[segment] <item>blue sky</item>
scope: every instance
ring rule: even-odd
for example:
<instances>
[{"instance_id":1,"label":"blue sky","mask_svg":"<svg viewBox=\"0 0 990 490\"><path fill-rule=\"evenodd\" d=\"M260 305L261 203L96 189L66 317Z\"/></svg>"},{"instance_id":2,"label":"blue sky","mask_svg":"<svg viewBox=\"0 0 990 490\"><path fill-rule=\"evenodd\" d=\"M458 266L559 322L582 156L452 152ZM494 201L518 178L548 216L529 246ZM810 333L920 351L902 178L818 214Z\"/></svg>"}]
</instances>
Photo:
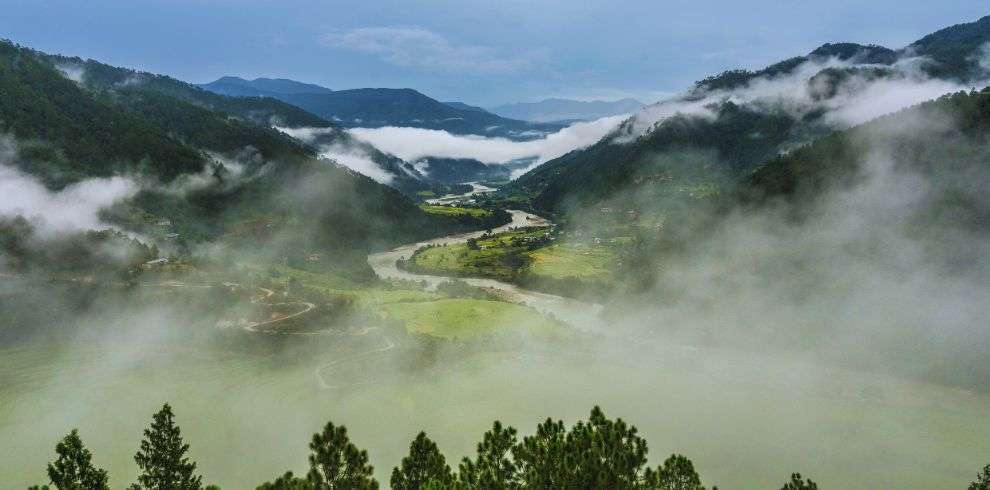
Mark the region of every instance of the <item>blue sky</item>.
<instances>
[{"instance_id":1,"label":"blue sky","mask_svg":"<svg viewBox=\"0 0 990 490\"><path fill-rule=\"evenodd\" d=\"M633 96L649 102L666 93L682 90L695 80L729 68L757 68L787 57L805 53L824 42L851 41L900 47L936 29L990 15L990 5L984 0L831 0L823 2L796 0L668 0L664 1L532 0L444 1L142 0L4 0L0 18L0 36L41 50L80 56L169 75L192 82L207 82L224 75L282 77L317 83L335 89L362 87L413 87L441 100L459 100L484 106L556 96L588 99Z\"/></svg>"}]
</instances>

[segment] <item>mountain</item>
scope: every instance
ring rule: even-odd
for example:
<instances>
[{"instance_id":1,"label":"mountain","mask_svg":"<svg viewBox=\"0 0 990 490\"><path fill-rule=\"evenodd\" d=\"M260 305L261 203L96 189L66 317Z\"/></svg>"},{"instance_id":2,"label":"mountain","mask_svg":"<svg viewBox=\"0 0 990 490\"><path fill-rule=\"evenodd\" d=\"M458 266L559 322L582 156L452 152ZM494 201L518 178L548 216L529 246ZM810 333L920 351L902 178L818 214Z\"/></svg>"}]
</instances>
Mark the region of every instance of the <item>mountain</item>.
<instances>
[{"instance_id":1,"label":"mountain","mask_svg":"<svg viewBox=\"0 0 990 490\"><path fill-rule=\"evenodd\" d=\"M586 121L605 117L632 113L642 108L644 104L634 99L628 98L612 101L581 101L566 99L552 98L532 103L516 103L502 105L490 108L490 111L504 117L536 122L575 121L575 120Z\"/></svg>"},{"instance_id":2,"label":"mountain","mask_svg":"<svg viewBox=\"0 0 990 490\"><path fill-rule=\"evenodd\" d=\"M985 198L984 187L990 180L990 145L990 86L980 91L954 93L885 116L846 130L836 132L787 154L779 156L758 167L744 181L739 190L744 199L751 202L760 202L782 197L798 204L805 204L838 187L846 187L860 180L869 160L878 157L878 150L883 150L882 155L901 169L925 175L931 184L941 188L934 196L952 196L953 205L974 213L985 229L990 230L990 201Z\"/></svg>"},{"instance_id":3,"label":"mountain","mask_svg":"<svg viewBox=\"0 0 990 490\"><path fill-rule=\"evenodd\" d=\"M224 77L216 81L200 86L204 89L221 94L264 96L277 99L296 106L320 117L346 127L372 127L401 126L443 130L456 134L472 134L504 137L519 140L534 139L562 129L565 125L548 123L534 123L504 118L478 108L458 103L449 104L440 102L412 89L367 88L335 91L319 87L323 91L315 91L311 85L297 82L275 84L279 91L273 91L271 81L266 79L245 80L234 77ZM284 90L298 90L290 93Z\"/></svg>"},{"instance_id":4,"label":"mountain","mask_svg":"<svg viewBox=\"0 0 990 490\"><path fill-rule=\"evenodd\" d=\"M299 82L287 79L280 79L258 78L249 81L238 77L225 76L213 82L199 86L209 91L222 95L235 96L274 97L279 94L312 93L332 93L332 90L318 85Z\"/></svg>"},{"instance_id":5,"label":"mountain","mask_svg":"<svg viewBox=\"0 0 990 490\"><path fill-rule=\"evenodd\" d=\"M466 110L484 113L490 113L490 112L481 107L469 105L465 103L454 101L443 102L442 103L456 109L462 110Z\"/></svg>"},{"instance_id":6,"label":"mountain","mask_svg":"<svg viewBox=\"0 0 990 490\"><path fill-rule=\"evenodd\" d=\"M489 165L474 159L461 159L430 157L426 157L415 163L416 169L433 181L451 184L469 182L499 180L508 180L514 167L513 165Z\"/></svg>"},{"instance_id":7,"label":"mountain","mask_svg":"<svg viewBox=\"0 0 990 490\"><path fill-rule=\"evenodd\" d=\"M794 57L756 71L732 70L701 80L683 94L642 109L596 144L550 161L520 177L503 191L525 195L537 208L547 212L566 212L616 198L635 198L635 205L660 212L729 189L762 163L838 131L915 102L975 83L989 75L980 61L990 37L990 16L973 23L946 28L897 51L880 46L849 43L827 43L803 56ZM899 107L877 103L877 93L904 98Z\"/></svg>"},{"instance_id":8,"label":"mountain","mask_svg":"<svg viewBox=\"0 0 990 490\"><path fill-rule=\"evenodd\" d=\"M427 214L405 195L319 155L317 149L268 126L272 120L322 127L331 138L346 138L346 132L319 118L275 99L223 97L168 77L114 67L90 60L45 54L7 42L0 42L0 113L0 133L6 136L3 161L40 180L53 192L94 177L125 176L140 187L134 196L103 211L103 218L124 229L152 238L162 235L158 222L164 221L180 237L172 244L188 248L203 241L228 240L275 254L298 254L306 250L334 250L343 265L370 248L423 238L451 228L452 224ZM243 234L240 230L256 230L259 222L264 236Z\"/></svg>"},{"instance_id":9,"label":"mountain","mask_svg":"<svg viewBox=\"0 0 990 490\"><path fill-rule=\"evenodd\" d=\"M990 36L990 16L986 16L975 22L955 25L935 32L922 38L906 47L902 52L930 58L934 62L925 66L925 70L931 75L943 78L952 78L964 81L979 80L990 68L990 48L986 47Z\"/></svg>"},{"instance_id":10,"label":"mountain","mask_svg":"<svg viewBox=\"0 0 990 490\"><path fill-rule=\"evenodd\" d=\"M223 96L171 78L110 66L91 60L50 55L41 55L61 71L81 74L79 83L91 91L117 98L120 103L126 98L140 97L141 107L157 104L155 110L142 110L147 117L156 117L168 111L187 111L182 106L172 107L172 100L177 99L207 111L216 110L237 116L240 120L263 126L276 126L283 129L304 127L311 129L318 137L304 142L313 145L319 153L331 158L335 155L345 155L345 166L356 155L379 175L386 176L389 184L411 195L431 187L421 176L409 170L400 159L383 153L367 143L356 140L344 129L293 105L274 98L250 96ZM262 86L274 89L302 89L315 86L284 80L259 79ZM212 142L224 146L228 150L245 146L246 142L242 137L229 136L223 141ZM187 131L190 138L199 139L218 133L206 127L195 131ZM201 113L199 124L227 124L215 119L204 118ZM191 123L188 119L171 118L160 122L168 126L179 120ZM252 135L251 145L257 147L260 141L256 135ZM168 127L173 131L181 131L181 128ZM265 147L261 147L262 152L265 156Z\"/></svg>"}]
</instances>

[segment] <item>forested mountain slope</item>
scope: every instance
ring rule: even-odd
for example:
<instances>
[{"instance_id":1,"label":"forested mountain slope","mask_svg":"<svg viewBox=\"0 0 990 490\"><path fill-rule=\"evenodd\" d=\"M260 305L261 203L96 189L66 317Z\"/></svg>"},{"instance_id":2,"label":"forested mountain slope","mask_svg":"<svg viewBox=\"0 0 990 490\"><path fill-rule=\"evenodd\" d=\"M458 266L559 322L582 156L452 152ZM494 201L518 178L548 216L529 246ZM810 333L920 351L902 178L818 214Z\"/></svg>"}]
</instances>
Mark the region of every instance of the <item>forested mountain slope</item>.
<instances>
[{"instance_id":1,"label":"forested mountain slope","mask_svg":"<svg viewBox=\"0 0 990 490\"><path fill-rule=\"evenodd\" d=\"M990 185L990 87L979 91L955 93L879 118L868 123L835 133L773 160L755 170L740 189L740 194L747 202L766 202L780 197L798 206L807 206L829 192L851 186L877 172L881 163L885 172L902 173L918 176L924 183L916 192L927 194L927 213L946 217L941 223L975 227L990 231L990 202L985 191Z\"/></svg>"},{"instance_id":2,"label":"forested mountain slope","mask_svg":"<svg viewBox=\"0 0 990 490\"><path fill-rule=\"evenodd\" d=\"M38 178L53 190L90 178L120 175L136 181L141 189L131 198L106 212L107 219L144 234L154 231L155 222L166 218L185 245L229 235L255 221L278 223L280 230L295 230L292 239L271 245L294 250L321 248L362 251L370 247L427 236L447 226L424 213L400 192L318 156L316 149L269 127L271 119L321 125L332 130L331 124L277 100L232 98L212 94L171 78L112 67L95 62L47 55L4 41L0 48L0 132L13 140L5 161Z\"/></svg>"},{"instance_id":3,"label":"forested mountain slope","mask_svg":"<svg viewBox=\"0 0 990 490\"><path fill-rule=\"evenodd\" d=\"M702 80L684 94L643 109L598 143L547 162L519 178L507 191L527 195L538 209L561 213L613 199L637 198L631 206L662 209L730 188L761 163L826 135L903 107L901 100L922 100L983 83L988 77L984 46L990 41L990 16L976 22L954 26L931 34L901 50L850 43L825 44L806 55L785 60L757 71L733 70Z\"/></svg>"}]
</instances>

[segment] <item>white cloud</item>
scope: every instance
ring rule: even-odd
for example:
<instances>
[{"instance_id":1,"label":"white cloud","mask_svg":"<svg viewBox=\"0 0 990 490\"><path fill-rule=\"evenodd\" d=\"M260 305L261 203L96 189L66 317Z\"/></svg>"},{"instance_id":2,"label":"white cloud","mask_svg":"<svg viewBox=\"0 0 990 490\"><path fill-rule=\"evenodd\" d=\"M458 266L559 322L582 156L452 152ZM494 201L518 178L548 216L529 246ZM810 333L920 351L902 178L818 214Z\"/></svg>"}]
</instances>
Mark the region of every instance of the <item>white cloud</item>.
<instances>
[{"instance_id":1,"label":"white cloud","mask_svg":"<svg viewBox=\"0 0 990 490\"><path fill-rule=\"evenodd\" d=\"M390 184L394 176L377 164L365 150L357 145L347 145L336 142L328 144L319 142L319 137L337 132L335 128L297 128L277 127L275 128L292 137L308 143L318 145L320 157L330 159L359 173L371 178L380 183Z\"/></svg>"},{"instance_id":2,"label":"white cloud","mask_svg":"<svg viewBox=\"0 0 990 490\"><path fill-rule=\"evenodd\" d=\"M321 41L324 45L332 48L349 50L374 55L393 65L420 69L459 72L469 71L488 73L511 73L532 69L535 65L532 52L521 55L503 56L491 47L453 43L444 37L422 27L365 27L345 30L335 30L321 36Z\"/></svg>"},{"instance_id":3,"label":"white cloud","mask_svg":"<svg viewBox=\"0 0 990 490\"><path fill-rule=\"evenodd\" d=\"M363 151L358 148L348 147L344 145L336 144L330 145L322 146L320 156L326 158L331 159L347 167L373 179L380 183L387 184L391 183L393 179L393 175L383 169L376 163Z\"/></svg>"},{"instance_id":4,"label":"white cloud","mask_svg":"<svg viewBox=\"0 0 990 490\"><path fill-rule=\"evenodd\" d=\"M862 89L850 95L833 107L826 117L828 121L844 126L859 124L883 115L888 114L925 101L937 98L945 94L967 89L955 83L941 80L929 80L893 79L891 80L879 80L867 85Z\"/></svg>"},{"instance_id":5,"label":"white cloud","mask_svg":"<svg viewBox=\"0 0 990 490\"><path fill-rule=\"evenodd\" d=\"M879 67L875 65L857 64L832 58L805 62L786 75L756 78L738 88L681 94L645 108L631 118L623 128L623 135L616 142L625 142L650 131L660 122L676 114L687 114L713 116L710 108L714 104L727 101L756 108L783 110L799 117L820 109L826 111L823 120L840 128L851 126L950 93L969 88L949 81L930 78L919 68L930 60L917 57L904 59L891 66L882 67L893 71L893 76L874 78L857 74L841 82L834 96L819 101L813 92L818 88L809 81L826 68Z\"/></svg>"},{"instance_id":6,"label":"white cloud","mask_svg":"<svg viewBox=\"0 0 990 490\"><path fill-rule=\"evenodd\" d=\"M975 57L977 63L982 72L981 75L990 75L990 41L982 45L980 49L976 52Z\"/></svg>"},{"instance_id":7,"label":"white cloud","mask_svg":"<svg viewBox=\"0 0 990 490\"><path fill-rule=\"evenodd\" d=\"M82 83L85 75L85 68L82 66L74 64L63 63L63 64L56 65L56 69L60 72L67 78L77 83Z\"/></svg>"},{"instance_id":8,"label":"white cloud","mask_svg":"<svg viewBox=\"0 0 990 490\"><path fill-rule=\"evenodd\" d=\"M489 164L498 164L526 158L535 158L534 166L540 164L576 149L585 147L598 141L628 116L623 115L603 118L591 122L577 123L540 139L525 141L514 141L504 138L492 138L475 135L455 135L446 131L406 127L356 128L348 130L351 134L370 143L381 150L408 161L416 161L425 157L460 158L470 158Z\"/></svg>"},{"instance_id":9,"label":"white cloud","mask_svg":"<svg viewBox=\"0 0 990 490\"><path fill-rule=\"evenodd\" d=\"M120 177L90 179L71 185L57 192L50 191L32 177L0 162L0 193L3 197L0 201L0 215L12 216L21 215L35 223L41 233L48 234L69 231L78 231L106 227L98 217L99 211L119 200L132 196L139 188L131 179Z\"/></svg>"}]
</instances>

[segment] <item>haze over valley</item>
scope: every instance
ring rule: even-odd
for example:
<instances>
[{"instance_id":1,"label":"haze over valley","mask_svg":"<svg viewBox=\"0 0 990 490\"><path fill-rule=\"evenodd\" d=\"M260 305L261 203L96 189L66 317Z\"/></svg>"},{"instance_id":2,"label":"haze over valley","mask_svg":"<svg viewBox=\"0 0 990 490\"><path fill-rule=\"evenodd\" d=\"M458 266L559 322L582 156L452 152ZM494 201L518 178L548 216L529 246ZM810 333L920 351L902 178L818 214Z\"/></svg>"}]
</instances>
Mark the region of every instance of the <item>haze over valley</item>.
<instances>
[{"instance_id":1,"label":"haze over valley","mask_svg":"<svg viewBox=\"0 0 990 490\"><path fill-rule=\"evenodd\" d=\"M808 5L779 9L779 31L767 33L731 4L740 24L723 28L699 5L639 6L636 13L593 2L583 8L541 2L524 11L504 5L317 5L163 5L143 13L113 1L114 7L14 5L0 45L0 488L111 489L545 489L990 489L990 135L990 17L973 1L882 16L878 7L836 6L846 17L828 18ZM150 15L187 33L135 32Z\"/></svg>"}]
</instances>

